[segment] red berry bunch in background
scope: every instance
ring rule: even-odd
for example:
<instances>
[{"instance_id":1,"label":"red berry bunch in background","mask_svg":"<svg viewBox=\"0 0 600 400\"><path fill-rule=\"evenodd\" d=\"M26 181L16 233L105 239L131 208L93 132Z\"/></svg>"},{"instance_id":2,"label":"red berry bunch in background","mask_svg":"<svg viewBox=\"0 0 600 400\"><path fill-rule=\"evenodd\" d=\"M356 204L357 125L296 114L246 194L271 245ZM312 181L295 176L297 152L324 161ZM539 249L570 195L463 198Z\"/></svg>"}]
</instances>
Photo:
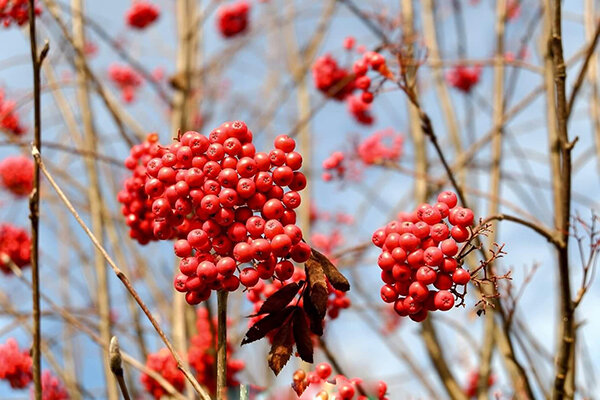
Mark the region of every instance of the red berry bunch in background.
<instances>
[{"instance_id":1,"label":"red berry bunch in background","mask_svg":"<svg viewBox=\"0 0 600 400\"><path fill-rule=\"evenodd\" d=\"M69 396L66 389L58 379L57 377L53 376L50 371L44 371L41 376L42 380L42 400L68 400ZM34 390L32 387L31 391L32 397L33 399Z\"/></svg>"},{"instance_id":2,"label":"red berry bunch in background","mask_svg":"<svg viewBox=\"0 0 600 400\"><path fill-rule=\"evenodd\" d=\"M23 229L4 223L6 224L0 224L0 270L8 275L11 271L7 263L11 260L14 264L20 268L27 266L30 262L31 248L31 240L28 233Z\"/></svg>"},{"instance_id":3,"label":"red berry bunch in background","mask_svg":"<svg viewBox=\"0 0 600 400\"><path fill-rule=\"evenodd\" d=\"M188 361L190 365L196 372L196 377L201 384L208 388L211 393L216 393L216 355L215 351L217 343L216 335L217 327L216 321L209 321L208 311L204 308L198 308L197 313L196 328L197 334L192 337L190 346L188 352ZM227 346L227 387L233 387L238 386L239 382L235 376L236 374L244 369L245 365L244 361L232 358L233 348L228 339Z\"/></svg>"},{"instance_id":4,"label":"red berry bunch in background","mask_svg":"<svg viewBox=\"0 0 600 400\"><path fill-rule=\"evenodd\" d=\"M300 397L305 390L309 390L315 399L324 400L349 400L353 399L362 400L372 399L387 400L387 384L383 381L379 381L374 385L367 385L359 378L354 378L350 379L342 375L331 376L333 371L331 365L325 362L316 365L314 370L307 373L302 370L298 370L294 373L292 387ZM361 388L370 396L361 395L356 385L361 385ZM332 392L330 385L335 385Z\"/></svg>"},{"instance_id":5,"label":"red berry bunch in background","mask_svg":"<svg viewBox=\"0 0 600 400\"><path fill-rule=\"evenodd\" d=\"M15 110L16 103L14 101L6 100L4 92L1 88L0 91L0 129L4 130L13 134L14 135L21 135L26 132L26 129L22 126L20 122L19 117Z\"/></svg>"},{"instance_id":6,"label":"red berry bunch in background","mask_svg":"<svg viewBox=\"0 0 600 400\"><path fill-rule=\"evenodd\" d=\"M322 166L325 171L322 175L323 181L330 181L335 178L340 179L344 179L349 171L352 178L359 180L363 167L387 161L392 162L398 161L402 154L404 140L402 135L393 131L392 129L377 130L369 136L361 140L351 151L346 154L340 151L336 151L323 161Z\"/></svg>"},{"instance_id":7,"label":"red berry bunch in background","mask_svg":"<svg viewBox=\"0 0 600 400\"><path fill-rule=\"evenodd\" d=\"M370 125L374 122L374 118L371 112L371 107L370 103L365 102L361 97L355 95L351 95L347 97L347 107L349 112L354 118L357 122L363 125Z\"/></svg>"},{"instance_id":8,"label":"red berry bunch in background","mask_svg":"<svg viewBox=\"0 0 600 400\"><path fill-rule=\"evenodd\" d=\"M132 5L130 9L126 13L126 20L128 25L133 28L139 29L143 29L145 28L157 20L160 14L159 8L155 5L147 1L142 0L140 1L135 1Z\"/></svg>"},{"instance_id":9,"label":"red berry bunch in background","mask_svg":"<svg viewBox=\"0 0 600 400\"><path fill-rule=\"evenodd\" d=\"M0 162L0 178L4 187L17 196L25 196L29 195L33 187L34 163L30 158L23 156L15 156L9 157Z\"/></svg>"},{"instance_id":10,"label":"red berry bunch in background","mask_svg":"<svg viewBox=\"0 0 600 400\"><path fill-rule=\"evenodd\" d=\"M475 85L479 82L481 73L481 66L468 67L459 65L455 67L446 73L446 81L453 87L465 93L469 93Z\"/></svg>"},{"instance_id":11,"label":"red berry bunch in background","mask_svg":"<svg viewBox=\"0 0 600 400\"><path fill-rule=\"evenodd\" d=\"M182 372L177 367L177 362L167 348L163 348L156 353L149 354L146 363L146 367L158 373L176 389L181 392L184 388L185 384L185 378ZM167 394L166 390L153 378L143 372L140 378L142 384L147 392L153 396L157 400Z\"/></svg>"},{"instance_id":12,"label":"red berry bunch in background","mask_svg":"<svg viewBox=\"0 0 600 400\"><path fill-rule=\"evenodd\" d=\"M302 165L302 156L295 150L295 141L284 134L275 138L274 149L268 153L256 151L252 142L253 134L242 121L225 122L210 133L208 138L193 130L185 133L168 147L147 143L133 149L125 164L135 172L118 196L134 236L148 241L148 204L153 215L151 227L154 238L162 240L179 238L174 245L175 254L181 258L180 271L174 282L176 290L186 293L187 303L196 304L208 298L212 290L236 290L240 283L247 287L253 287L261 279L271 278L278 263L289 259L301 263L310 257L311 249L303 240L302 230L297 226L295 209L301 204L300 192L306 185L306 178L299 170ZM258 272L264 268L271 272L269 276ZM240 264L250 265L240 271Z\"/></svg>"},{"instance_id":13,"label":"red berry bunch in background","mask_svg":"<svg viewBox=\"0 0 600 400\"><path fill-rule=\"evenodd\" d=\"M19 389L25 388L33 380L32 371L32 360L28 350L20 350L17 341L10 337L5 344L0 344L0 379L8 381L12 388Z\"/></svg>"},{"instance_id":14,"label":"red berry bunch in background","mask_svg":"<svg viewBox=\"0 0 600 400\"><path fill-rule=\"evenodd\" d=\"M29 0L0 0L0 19L5 27L10 27L13 22L20 26L24 25L28 20ZM34 11L36 16L41 14L41 8L36 5Z\"/></svg>"},{"instance_id":15,"label":"red berry bunch in background","mask_svg":"<svg viewBox=\"0 0 600 400\"><path fill-rule=\"evenodd\" d=\"M249 19L250 3L245 0L240 0L230 4L222 5L217 12L217 25L220 32L225 38L230 38L247 31L249 24Z\"/></svg>"},{"instance_id":16,"label":"red berry bunch in background","mask_svg":"<svg viewBox=\"0 0 600 400\"><path fill-rule=\"evenodd\" d=\"M136 91L143 82L142 78L134 69L129 66L123 65L113 64L108 68L109 77L121 91L122 98L124 102L129 103L133 102L135 99Z\"/></svg>"},{"instance_id":17,"label":"red berry bunch in background","mask_svg":"<svg viewBox=\"0 0 600 400\"><path fill-rule=\"evenodd\" d=\"M330 54L326 54L316 59L312 67L312 74L315 87L323 93L337 100L344 100L347 96L351 94L354 89L354 78L348 70L339 66L336 60Z\"/></svg>"},{"instance_id":18,"label":"red berry bunch in background","mask_svg":"<svg viewBox=\"0 0 600 400\"><path fill-rule=\"evenodd\" d=\"M344 178L345 174L347 168L344 162L345 158L344 153L339 151L334 151L328 158L323 161L322 166L326 171L322 175L322 179L325 181L331 181L335 177L339 179Z\"/></svg>"},{"instance_id":19,"label":"red berry bunch in background","mask_svg":"<svg viewBox=\"0 0 600 400\"><path fill-rule=\"evenodd\" d=\"M404 140L402 135L396 133L391 129L384 129L386 130L377 131L366 138L358 145L357 153L363 163L369 165L384 161L397 161L402 154L403 144Z\"/></svg>"},{"instance_id":20,"label":"red berry bunch in background","mask_svg":"<svg viewBox=\"0 0 600 400\"><path fill-rule=\"evenodd\" d=\"M456 257L459 253L459 244L468 241L471 235L469 228L474 223L474 214L470 209L457 206L457 196L452 192L447 191L440 193L435 204L422 204L413 213L400 213L398 219L375 231L372 237L372 242L383 250L378 258L378 264L382 271L382 279L385 283L380 292L382 300L387 303L393 303L395 311L401 316L408 316L413 320L419 322L425 319L429 311L448 311L454 306L457 293L456 288L467 284L470 280L470 273L459 266Z\"/></svg>"},{"instance_id":21,"label":"red berry bunch in background","mask_svg":"<svg viewBox=\"0 0 600 400\"><path fill-rule=\"evenodd\" d=\"M478 370L474 370L469 373L466 386L464 390L465 394L468 398L475 398L477 394L477 387L479 378L479 374ZM491 374L488 378L488 388L494 385L496 381L495 375Z\"/></svg>"},{"instance_id":22,"label":"red berry bunch in background","mask_svg":"<svg viewBox=\"0 0 600 400\"><path fill-rule=\"evenodd\" d=\"M148 136L145 142L141 144L133 146L130 151L130 155L125 161L125 166L134 173L123 182L123 189L118 193L117 198L122 205L121 212L125 216L126 222L130 229L129 233L131 238L136 240L141 244L146 244L151 241L156 239L153 233L153 227L154 215L151 210L152 203L145 189L145 185L147 177L146 166L151 159L162 156L165 151L158 143L158 135L154 133Z\"/></svg>"}]
</instances>

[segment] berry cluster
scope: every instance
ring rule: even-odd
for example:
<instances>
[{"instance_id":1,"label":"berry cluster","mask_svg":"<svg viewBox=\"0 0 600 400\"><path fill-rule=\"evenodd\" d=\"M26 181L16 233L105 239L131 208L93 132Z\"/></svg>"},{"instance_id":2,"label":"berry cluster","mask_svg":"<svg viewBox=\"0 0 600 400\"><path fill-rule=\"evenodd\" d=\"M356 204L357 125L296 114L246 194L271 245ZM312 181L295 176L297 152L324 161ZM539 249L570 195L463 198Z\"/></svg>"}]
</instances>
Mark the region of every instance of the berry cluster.
<instances>
[{"instance_id":1,"label":"berry cluster","mask_svg":"<svg viewBox=\"0 0 600 400\"><path fill-rule=\"evenodd\" d=\"M19 117L15 110L16 103L14 101L8 100L5 97L4 91L0 88L0 129L7 131L14 135L21 135L25 133L26 129L22 126L20 122ZM0 17L2 14L0 11Z\"/></svg>"},{"instance_id":2,"label":"berry cluster","mask_svg":"<svg viewBox=\"0 0 600 400\"><path fill-rule=\"evenodd\" d=\"M124 102L129 103L133 102L135 99L136 91L143 82L142 78L132 67L113 64L109 66L108 72L110 79L114 82L121 92L122 98Z\"/></svg>"},{"instance_id":3,"label":"berry cluster","mask_svg":"<svg viewBox=\"0 0 600 400\"><path fill-rule=\"evenodd\" d=\"M385 78L389 78L392 76L387 66L385 58L379 53L372 51L366 51L363 46L355 46L355 38L349 37L344 40L344 48L349 51L355 50L360 56L352 65L351 70L340 66L337 61L329 53L317 58L312 67L313 80L316 88L327 96L337 100L346 100L348 109L358 123L369 125L374 121L370 105L373 101L374 95L370 90L372 81L368 74L369 68ZM355 90L361 91L361 95L354 95Z\"/></svg>"},{"instance_id":4,"label":"berry cluster","mask_svg":"<svg viewBox=\"0 0 600 400\"><path fill-rule=\"evenodd\" d=\"M6 274L9 274L11 270L8 265L8 263L11 259L13 263L20 268L27 266L30 262L31 248L31 240L28 234L25 230L9 224L0 224L0 270Z\"/></svg>"},{"instance_id":5,"label":"berry cluster","mask_svg":"<svg viewBox=\"0 0 600 400\"><path fill-rule=\"evenodd\" d=\"M17 196L27 196L33 190L34 166L33 162L30 158L23 156L14 156L12 157L8 157L0 162L0 176L2 184L4 187Z\"/></svg>"},{"instance_id":6,"label":"berry cluster","mask_svg":"<svg viewBox=\"0 0 600 400\"><path fill-rule=\"evenodd\" d=\"M155 5L147 1L141 0L133 3L130 9L126 13L126 21L129 26L136 29L143 29L145 28L157 20L160 14L159 8Z\"/></svg>"},{"instance_id":7,"label":"berry cluster","mask_svg":"<svg viewBox=\"0 0 600 400\"><path fill-rule=\"evenodd\" d=\"M300 263L309 259L311 249L302 239L302 232L296 224L296 209L301 203L300 192L306 185L306 178L299 170L302 164L302 156L295 150L295 141L284 134L275 139L273 150L268 153L257 152L252 142L253 135L243 121L225 122L210 133L208 138L196 132L190 131L183 134L170 146L161 147L152 136L144 145L135 146L125 164L134 171L134 176L125 182L125 188L118 197L131 230L130 234L142 243L151 240L150 228L155 239L164 240L178 238L174 245L175 254L181 258L180 271L174 282L176 290L186 293L187 303L196 304L208 298L212 290L236 290L241 282L245 287L253 287L261 279L271 279L278 263L291 259ZM239 264L252 263L236 275Z\"/></svg>"},{"instance_id":8,"label":"berry cluster","mask_svg":"<svg viewBox=\"0 0 600 400\"><path fill-rule=\"evenodd\" d=\"M358 123L365 125L370 125L374 123L374 118L371 112L371 104L364 101L362 97L352 95L348 96L346 104L349 112L354 118Z\"/></svg>"},{"instance_id":9,"label":"berry cluster","mask_svg":"<svg viewBox=\"0 0 600 400\"><path fill-rule=\"evenodd\" d=\"M479 377L479 370L474 370L469 373L467 382L466 386L464 390L465 394L468 398L475 398L477 394L477 388ZM496 375L490 374L488 378L488 388L494 385L496 381Z\"/></svg>"},{"instance_id":10,"label":"berry cluster","mask_svg":"<svg viewBox=\"0 0 600 400\"><path fill-rule=\"evenodd\" d=\"M217 25L220 32L225 38L230 38L247 31L249 24L249 19L250 3L245 0L239 0L234 3L223 5L217 10Z\"/></svg>"},{"instance_id":11,"label":"berry cluster","mask_svg":"<svg viewBox=\"0 0 600 400\"><path fill-rule=\"evenodd\" d=\"M146 361L146 367L159 374L177 390L181 392L184 388L185 384L185 378L182 372L177 367L177 362L167 348L162 348L156 353L149 354ZM156 400L167 394L166 390L153 378L143 372L140 378L142 384L147 392L151 394Z\"/></svg>"},{"instance_id":12,"label":"berry cluster","mask_svg":"<svg viewBox=\"0 0 600 400\"><path fill-rule=\"evenodd\" d=\"M331 181L334 177L333 173L335 173L335 176L340 179L344 177L347 169L346 164L344 161L346 157L343 152L339 151L335 151L327 158L323 161L322 166L326 171L322 175L322 179L325 181Z\"/></svg>"},{"instance_id":13,"label":"berry cluster","mask_svg":"<svg viewBox=\"0 0 600 400\"><path fill-rule=\"evenodd\" d=\"M316 59L312 67L312 74L315 87L324 94L338 100L343 100L354 91L354 79L348 70L339 66L336 60L330 54L326 54Z\"/></svg>"},{"instance_id":14,"label":"berry cluster","mask_svg":"<svg viewBox=\"0 0 600 400\"><path fill-rule=\"evenodd\" d=\"M362 166L367 166L387 161L392 162L398 161L402 154L403 144L404 140L402 135L394 132L392 129L384 129L373 133L369 136L361 141L352 152L345 154L340 151L336 151L323 161L322 166L325 171L322 175L323 181L330 181L335 178L342 179L346 177L346 172L349 171L355 176L359 178ZM355 163L357 160L359 164Z\"/></svg>"},{"instance_id":15,"label":"berry cluster","mask_svg":"<svg viewBox=\"0 0 600 400\"><path fill-rule=\"evenodd\" d=\"M358 400L366 400L370 398L381 400L387 400L387 384L383 381L379 381L371 387L367 387L360 378L354 378L350 379L342 375L337 375L331 378L332 372L332 367L327 363L321 363L316 366L314 371L306 372L302 370L298 370L294 373L292 386L299 395L306 390L312 390L315 399L324 400L329 400L331 390L326 390L328 385L335 385L332 398L336 400L350 400L355 398ZM371 396L361 395L356 385L360 385L366 391L372 392Z\"/></svg>"},{"instance_id":16,"label":"berry cluster","mask_svg":"<svg viewBox=\"0 0 600 400\"><path fill-rule=\"evenodd\" d=\"M203 308L197 309L196 331L196 335L191 338L191 344L188 351L188 361L190 365L196 372L196 376L199 382L206 387L212 394L216 392L216 364L215 350L217 343L215 334L216 330L216 320L210 321L207 309ZM228 340L227 345L227 386L234 387L240 385L235 375L244 369L245 364L242 360L232 359L233 348Z\"/></svg>"},{"instance_id":17,"label":"berry cluster","mask_svg":"<svg viewBox=\"0 0 600 400\"><path fill-rule=\"evenodd\" d=\"M447 191L439 194L435 205L422 204L413 213L400 213L398 219L375 231L372 237L372 242L383 250L378 258L378 264L382 271L382 279L385 283L380 292L382 300L387 303L394 303L394 309L401 316L408 316L413 320L419 322L425 319L429 311L441 310L446 311L454 307L457 286L465 286L470 280L470 273L459 266L456 257L459 253L458 243L466 242L471 236L469 228L474 223L474 214L470 209L457 206L457 196L453 192ZM446 217L452 229L443 221ZM430 289L428 285L433 285L437 290Z\"/></svg>"},{"instance_id":18,"label":"berry cluster","mask_svg":"<svg viewBox=\"0 0 600 400\"><path fill-rule=\"evenodd\" d=\"M453 87L465 93L469 93L475 85L479 82L481 73L482 71L480 66L468 67L460 65L450 70L446 73L446 81Z\"/></svg>"},{"instance_id":19,"label":"berry cluster","mask_svg":"<svg viewBox=\"0 0 600 400\"><path fill-rule=\"evenodd\" d=\"M134 173L123 182L123 189L117 194L117 199L122 205L121 212L125 217L126 223L130 229L129 234L131 238L136 240L141 244L146 244L151 241L156 239L153 233L153 227L154 215L151 210L152 202L146 193L145 188L145 183L147 178L146 171L146 166L151 159L159 156L163 151L158 143L158 135L154 133L148 135L146 139L142 144L134 145L130 151L130 155L125 161L125 166Z\"/></svg>"},{"instance_id":20,"label":"berry cluster","mask_svg":"<svg viewBox=\"0 0 600 400\"><path fill-rule=\"evenodd\" d=\"M10 27L13 22L20 26L24 25L28 20L29 0L0 0L0 20L5 27ZM36 5L34 11L36 16L41 14L41 8Z\"/></svg>"},{"instance_id":21,"label":"berry cluster","mask_svg":"<svg viewBox=\"0 0 600 400\"><path fill-rule=\"evenodd\" d=\"M44 371L41 376L42 380L42 400L68 400L69 398L68 392L58 379L49 371ZM32 399L34 391L33 386L31 390L32 394Z\"/></svg>"},{"instance_id":22,"label":"berry cluster","mask_svg":"<svg viewBox=\"0 0 600 400\"><path fill-rule=\"evenodd\" d=\"M12 388L19 389L25 388L32 380L32 360L28 350L20 350L15 339L9 338L5 344L0 344L0 379L8 381Z\"/></svg>"},{"instance_id":23,"label":"berry cluster","mask_svg":"<svg viewBox=\"0 0 600 400\"><path fill-rule=\"evenodd\" d=\"M358 155L364 164L369 165L384 161L397 161L400 157L402 153L404 139L402 135L396 133L391 129L384 129L386 130L377 131L362 141L357 148Z\"/></svg>"}]
</instances>

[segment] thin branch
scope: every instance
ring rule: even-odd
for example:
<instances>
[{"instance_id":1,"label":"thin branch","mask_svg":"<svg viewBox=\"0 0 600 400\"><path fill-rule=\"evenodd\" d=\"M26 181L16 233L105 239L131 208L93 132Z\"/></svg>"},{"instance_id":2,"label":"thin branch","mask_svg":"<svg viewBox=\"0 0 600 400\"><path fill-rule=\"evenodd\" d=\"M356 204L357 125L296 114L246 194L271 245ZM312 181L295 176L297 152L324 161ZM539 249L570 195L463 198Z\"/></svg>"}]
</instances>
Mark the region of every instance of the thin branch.
<instances>
[{"instance_id":1,"label":"thin branch","mask_svg":"<svg viewBox=\"0 0 600 400\"><path fill-rule=\"evenodd\" d=\"M36 147L33 147L32 152L39 168L63 202L91 240L96 248L100 251L116 275L123 284L127 290L134 298L145 314L175 359L179 370L181 370L183 374L203 400L210 400L210 396L194 377L190 370L184 367L182 360L158 323L129 280L129 279L115 263L107 252L100 244L98 240L84 222L62 190L57 184L52 176L46 168Z\"/></svg>"},{"instance_id":2,"label":"thin branch","mask_svg":"<svg viewBox=\"0 0 600 400\"><path fill-rule=\"evenodd\" d=\"M32 350L34 389L35 400L41 400L42 396L41 373L41 354L40 350L41 338L40 313L39 255L39 216L40 194L40 170L37 165L34 169L33 189L30 195L29 204L31 227L31 251L33 314L33 346ZM42 127L41 112L41 65L49 50L49 44L47 40L40 54L38 54L36 31L35 0L29 0L28 11L31 58L33 69L34 115L34 145L41 153L41 131Z\"/></svg>"}]
</instances>

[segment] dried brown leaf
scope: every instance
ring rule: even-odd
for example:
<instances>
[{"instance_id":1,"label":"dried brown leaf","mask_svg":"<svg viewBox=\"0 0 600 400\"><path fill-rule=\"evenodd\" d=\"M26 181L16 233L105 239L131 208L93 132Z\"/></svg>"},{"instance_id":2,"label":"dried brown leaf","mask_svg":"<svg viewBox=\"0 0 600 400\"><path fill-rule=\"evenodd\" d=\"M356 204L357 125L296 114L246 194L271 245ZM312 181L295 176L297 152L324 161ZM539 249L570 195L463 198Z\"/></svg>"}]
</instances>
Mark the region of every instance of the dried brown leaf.
<instances>
[{"instance_id":1,"label":"dried brown leaf","mask_svg":"<svg viewBox=\"0 0 600 400\"><path fill-rule=\"evenodd\" d=\"M311 332L319 336L323 335L323 318L320 316L311 300L310 295L308 290L305 290L303 297L303 308L308 316L310 323L310 328Z\"/></svg>"},{"instance_id":2,"label":"dried brown leaf","mask_svg":"<svg viewBox=\"0 0 600 400\"><path fill-rule=\"evenodd\" d=\"M282 287L277 291L267 298L259 310L255 315L259 315L263 314L272 313L280 310L287 306L293 299L297 294L300 289L304 283L302 280L298 283L294 282L286 285Z\"/></svg>"},{"instance_id":3,"label":"dried brown leaf","mask_svg":"<svg viewBox=\"0 0 600 400\"><path fill-rule=\"evenodd\" d=\"M308 286L308 290L313 304L320 318L324 319L327 307L328 291L326 278L322 267L320 263L316 261L314 257L312 257L305 263Z\"/></svg>"},{"instance_id":4,"label":"dried brown leaf","mask_svg":"<svg viewBox=\"0 0 600 400\"><path fill-rule=\"evenodd\" d=\"M286 307L284 309L267 315L263 318L255 323L247 332L241 344L242 345L256 341L266 336L271 331L283 325L295 308L296 307Z\"/></svg>"},{"instance_id":5,"label":"dried brown leaf","mask_svg":"<svg viewBox=\"0 0 600 400\"><path fill-rule=\"evenodd\" d=\"M291 329L291 319L281 327L274 338L272 346L268 356L268 360L269 366L276 376L286 364L290 358L293 348L293 339Z\"/></svg>"},{"instance_id":6,"label":"dried brown leaf","mask_svg":"<svg viewBox=\"0 0 600 400\"><path fill-rule=\"evenodd\" d=\"M296 348L301 359L309 363L313 363L313 344L307 321L307 316L304 310L299 308L294 312L293 321L293 333L296 344Z\"/></svg>"},{"instance_id":7,"label":"dried brown leaf","mask_svg":"<svg viewBox=\"0 0 600 400\"><path fill-rule=\"evenodd\" d=\"M313 248L309 261L309 263L312 259L314 263L318 263L321 267L328 280L335 289L346 292L350 289L350 285L347 279L339 271L331 261L324 255L319 252Z\"/></svg>"}]
</instances>

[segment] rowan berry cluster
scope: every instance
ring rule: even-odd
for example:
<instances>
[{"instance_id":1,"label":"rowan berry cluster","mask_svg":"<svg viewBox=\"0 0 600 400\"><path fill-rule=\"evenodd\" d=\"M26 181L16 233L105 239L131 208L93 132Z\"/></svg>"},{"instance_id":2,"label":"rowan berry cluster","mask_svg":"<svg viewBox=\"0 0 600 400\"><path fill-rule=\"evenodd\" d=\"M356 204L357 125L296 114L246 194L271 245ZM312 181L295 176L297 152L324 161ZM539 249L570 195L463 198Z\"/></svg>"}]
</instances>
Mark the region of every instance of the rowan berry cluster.
<instances>
[{"instance_id":1,"label":"rowan berry cluster","mask_svg":"<svg viewBox=\"0 0 600 400\"><path fill-rule=\"evenodd\" d=\"M26 129L21 125L19 117L15 110L16 103L11 100L6 100L4 92L1 88L0 91L0 129L7 131L14 135L21 135L25 133Z\"/></svg>"},{"instance_id":2,"label":"rowan berry cluster","mask_svg":"<svg viewBox=\"0 0 600 400\"><path fill-rule=\"evenodd\" d=\"M162 348L156 353L148 354L146 362L146 367L159 374L177 390L181 392L184 388L185 384L185 378L182 372L177 367L177 363L175 359L167 348ZM166 390L153 378L144 372L140 378L142 384L147 392L153 396L157 400L167 394Z\"/></svg>"},{"instance_id":3,"label":"rowan berry cluster","mask_svg":"<svg viewBox=\"0 0 600 400\"><path fill-rule=\"evenodd\" d=\"M53 376L50 371L44 371L41 376L42 382L42 400L68 400L69 396L67 390L62 384L57 377ZM32 398L34 398L34 390L32 386L31 390Z\"/></svg>"},{"instance_id":4,"label":"rowan berry cluster","mask_svg":"<svg viewBox=\"0 0 600 400\"><path fill-rule=\"evenodd\" d=\"M479 377L479 370L474 370L469 373L466 385L464 390L465 394L468 398L472 398L476 397L477 393L477 389ZM496 381L496 375L490 374L488 378L488 388L494 385Z\"/></svg>"},{"instance_id":5,"label":"rowan berry cluster","mask_svg":"<svg viewBox=\"0 0 600 400\"><path fill-rule=\"evenodd\" d=\"M378 264L382 271L381 277L385 283L380 292L382 300L387 303L394 303L394 309L401 316L408 316L413 320L419 322L425 319L429 311L441 310L446 312L454 306L457 287L466 285L470 280L470 273L459 266L456 257L459 253L458 243L466 242L472 236L469 227L474 223L474 214L470 209L457 206L457 196L452 192L446 191L440 193L435 204L422 204L413 213L399 213L398 219L375 231L372 237L372 242L383 250L378 258ZM445 221L446 217L452 228ZM429 289L430 284L436 289Z\"/></svg>"},{"instance_id":6,"label":"rowan berry cluster","mask_svg":"<svg viewBox=\"0 0 600 400\"><path fill-rule=\"evenodd\" d=\"M0 225L0 269L3 273L8 274L11 272L8 263L12 261L17 267L22 268L26 266L30 263L31 247L31 240L26 230L5 223Z\"/></svg>"},{"instance_id":7,"label":"rowan berry cluster","mask_svg":"<svg viewBox=\"0 0 600 400\"><path fill-rule=\"evenodd\" d=\"M17 196L28 196L33 189L34 167L33 161L29 158L24 156L11 156L13 157L8 157L0 162L0 176L3 186L12 193Z\"/></svg>"},{"instance_id":8,"label":"rowan berry cluster","mask_svg":"<svg viewBox=\"0 0 600 400\"><path fill-rule=\"evenodd\" d=\"M480 66L476 66L470 67L459 65L448 71L445 76L448 83L453 87L465 93L470 93L474 86L479 82L482 70Z\"/></svg>"},{"instance_id":9,"label":"rowan berry cluster","mask_svg":"<svg viewBox=\"0 0 600 400\"><path fill-rule=\"evenodd\" d=\"M347 99L347 108L349 112L354 118L358 123L365 125L370 125L374 122L374 118L371 112L371 104L364 101L363 98L355 95L350 95Z\"/></svg>"},{"instance_id":10,"label":"rowan berry cluster","mask_svg":"<svg viewBox=\"0 0 600 400\"><path fill-rule=\"evenodd\" d=\"M151 241L150 228L155 239L164 240L178 238L174 245L175 254L181 258L180 271L174 282L176 290L186 293L187 303L196 304L208 298L212 290L236 290L240 283L249 288L257 284L260 279L271 279L278 263L291 259L300 263L307 260L311 253L310 246L304 242L301 229L296 224L296 209L301 203L300 192L306 185L306 178L299 170L302 165L302 156L295 150L295 141L284 134L275 138L274 149L268 153L256 151L252 142L253 134L242 121L225 122L207 137L189 130L168 147L161 147L153 136L145 143L134 148L124 164L135 173L126 183L118 198L131 230L130 235L142 243ZM238 265L246 263L252 264L239 272Z\"/></svg>"},{"instance_id":11,"label":"rowan berry cluster","mask_svg":"<svg viewBox=\"0 0 600 400\"><path fill-rule=\"evenodd\" d=\"M349 51L355 50L360 56L353 64L351 69L339 66L338 61L329 54L325 54L317 59L312 67L313 80L316 88L329 97L338 100L346 100L348 109L358 123L369 125L375 120L371 113L371 106L374 96L370 90L372 81L368 75L369 69L388 79L391 75L387 67L385 58L379 53L372 51L366 51L363 46L355 46L355 38L349 37L344 40L344 48ZM361 91L360 95L354 95L355 90Z\"/></svg>"},{"instance_id":12,"label":"rowan berry cluster","mask_svg":"<svg viewBox=\"0 0 600 400\"><path fill-rule=\"evenodd\" d=\"M199 308L197 312L196 329L197 333L191 339L190 346L188 352L188 361L190 365L196 372L197 380L212 393L216 393L216 363L215 350L217 343L215 332L217 331L217 324L215 320L210 321L208 311L204 308ZM239 382L236 378L236 374L243 370L245 366L244 360L232 359L233 349L228 339L227 344L227 387L233 387L238 386Z\"/></svg>"},{"instance_id":13,"label":"rowan berry cluster","mask_svg":"<svg viewBox=\"0 0 600 400\"><path fill-rule=\"evenodd\" d=\"M364 164L369 165L384 161L397 161L402 154L403 144L403 136L395 132L391 129L386 129L375 132L365 139L358 145L357 152L358 156Z\"/></svg>"},{"instance_id":14,"label":"rowan berry cluster","mask_svg":"<svg viewBox=\"0 0 600 400\"><path fill-rule=\"evenodd\" d=\"M339 66L336 60L330 54L326 54L316 59L312 67L312 74L315 87L324 94L336 100L343 100L354 91L354 78L348 70Z\"/></svg>"},{"instance_id":15,"label":"rowan berry cluster","mask_svg":"<svg viewBox=\"0 0 600 400\"><path fill-rule=\"evenodd\" d=\"M20 26L24 25L28 20L29 0L0 0L0 20L5 27L10 27L13 22ZM41 14L41 8L36 4L34 11L36 16Z\"/></svg>"},{"instance_id":16,"label":"rowan berry cluster","mask_svg":"<svg viewBox=\"0 0 600 400\"><path fill-rule=\"evenodd\" d=\"M32 380L32 360L28 350L20 350L17 341L10 337L5 344L0 344L0 379L8 381L13 389L24 389Z\"/></svg>"},{"instance_id":17,"label":"rowan berry cluster","mask_svg":"<svg viewBox=\"0 0 600 400\"><path fill-rule=\"evenodd\" d=\"M121 92L121 95L124 102L129 103L134 102L137 89L142 85L143 81L142 77L132 68L130 66L115 64L109 66L108 72L111 80L112 80Z\"/></svg>"},{"instance_id":18,"label":"rowan berry cluster","mask_svg":"<svg viewBox=\"0 0 600 400\"><path fill-rule=\"evenodd\" d=\"M220 32L225 38L230 38L245 32L249 26L249 21L250 3L245 0L239 0L229 4L222 5L217 12L217 25Z\"/></svg>"},{"instance_id":19,"label":"rowan berry cluster","mask_svg":"<svg viewBox=\"0 0 600 400\"><path fill-rule=\"evenodd\" d=\"M330 181L335 178L340 179L344 179L348 172L352 172L352 176L359 177L363 166L367 166L387 161L392 162L398 161L402 154L403 144L404 140L402 135L393 131L392 129L384 129L373 133L358 144L356 148L346 154L340 151L336 151L323 161L322 166L325 171L322 175L323 181ZM355 162L359 161L360 165Z\"/></svg>"},{"instance_id":20,"label":"rowan berry cluster","mask_svg":"<svg viewBox=\"0 0 600 400\"><path fill-rule=\"evenodd\" d=\"M332 377L332 367L327 363L321 363L316 366L314 371L306 372L302 370L298 370L294 373L292 386L296 392L300 395L306 390L312 390L315 399L322 400L327 400L331 399L340 400L349 400L353 399L362 400L366 400L370 398L375 398L379 400L387 400L387 384L383 381L379 381L371 387L367 387L360 378L354 378L350 379L342 375L337 375ZM360 394L357 385L361 385L362 390L368 391L370 396ZM333 392L329 386L334 384Z\"/></svg>"},{"instance_id":21,"label":"rowan berry cluster","mask_svg":"<svg viewBox=\"0 0 600 400\"><path fill-rule=\"evenodd\" d=\"M147 1L140 0L134 2L131 7L126 13L126 21L129 26L136 29L143 29L147 27L157 20L160 14L160 9L155 5Z\"/></svg>"}]
</instances>

